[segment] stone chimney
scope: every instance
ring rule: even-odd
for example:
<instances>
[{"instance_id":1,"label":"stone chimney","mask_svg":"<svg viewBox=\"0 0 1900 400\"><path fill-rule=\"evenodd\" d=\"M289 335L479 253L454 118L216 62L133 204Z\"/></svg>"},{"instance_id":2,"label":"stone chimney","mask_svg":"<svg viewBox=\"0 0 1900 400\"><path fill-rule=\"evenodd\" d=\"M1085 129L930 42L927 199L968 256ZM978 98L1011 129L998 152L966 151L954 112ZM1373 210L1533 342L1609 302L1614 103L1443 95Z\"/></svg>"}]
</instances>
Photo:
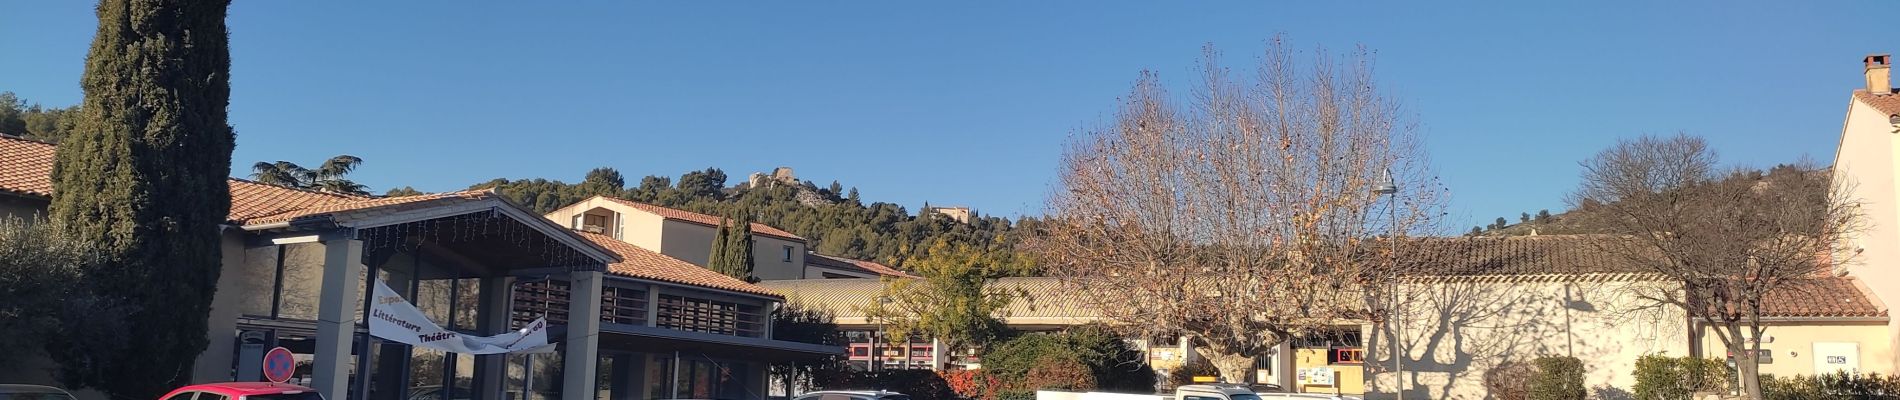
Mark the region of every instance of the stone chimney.
<instances>
[{"instance_id":1,"label":"stone chimney","mask_svg":"<svg viewBox=\"0 0 1900 400\"><path fill-rule=\"evenodd\" d=\"M1863 59L1865 64L1864 71L1867 91L1871 94L1878 95L1891 95L1893 91L1890 82L1890 54L1870 54Z\"/></svg>"}]
</instances>

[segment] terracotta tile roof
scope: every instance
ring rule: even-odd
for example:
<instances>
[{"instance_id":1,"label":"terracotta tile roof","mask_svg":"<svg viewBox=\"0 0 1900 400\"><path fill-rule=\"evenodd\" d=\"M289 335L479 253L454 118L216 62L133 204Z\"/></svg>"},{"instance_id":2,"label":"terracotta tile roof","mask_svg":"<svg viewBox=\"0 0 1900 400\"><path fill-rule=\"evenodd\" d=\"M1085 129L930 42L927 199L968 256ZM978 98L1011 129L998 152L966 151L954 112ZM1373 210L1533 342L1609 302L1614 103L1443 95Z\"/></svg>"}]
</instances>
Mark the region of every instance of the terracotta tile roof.
<instances>
[{"instance_id":1,"label":"terracotta tile roof","mask_svg":"<svg viewBox=\"0 0 1900 400\"><path fill-rule=\"evenodd\" d=\"M229 215L230 220L242 223L251 223L251 219L285 213L290 211L316 207L344 204L368 199L370 198L296 189L233 178L229 182L232 203Z\"/></svg>"},{"instance_id":2,"label":"terracotta tile roof","mask_svg":"<svg viewBox=\"0 0 1900 400\"><path fill-rule=\"evenodd\" d=\"M917 276L874 262L820 254L813 252L807 252L806 264L837 269L850 269L883 276L917 278Z\"/></svg>"},{"instance_id":3,"label":"terracotta tile roof","mask_svg":"<svg viewBox=\"0 0 1900 400\"><path fill-rule=\"evenodd\" d=\"M228 181L232 203L228 220L243 222L254 218L284 213L288 211L372 199L367 197L294 189L233 178ZM0 192L12 192L41 197L50 197L53 189L51 178L55 145L0 135Z\"/></svg>"},{"instance_id":4,"label":"terracotta tile roof","mask_svg":"<svg viewBox=\"0 0 1900 400\"><path fill-rule=\"evenodd\" d=\"M329 202L291 209L286 211L242 220L246 225L267 224L293 221L297 219L325 215L333 215L373 211L384 212L396 212L422 207L435 207L443 205L442 200L481 200L495 197L495 193L489 188L463 191L410 196L379 198L353 198L345 201Z\"/></svg>"},{"instance_id":5,"label":"terracotta tile roof","mask_svg":"<svg viewBox=\"0 0 1900 400\"><path fill-rule=\"evenodd\" d=\"M1764 297L1763 311L1764 317L1794 318L1887 317L1887 309L1870 299L1865 287L1852 277L1826 277L1788 283Z\"/></svg>"},{"instance_id":6,"label":"terracotta tile roof","mask_svg":"<svg viewBox=\"0 0 1900 400\"><path fill-rule=\"evenodd\" d=\"M1854 94L1856 99L1890 115L1900 115L1900 89L1886 95L1877 95L1870 93L1865 90L1856 90Z\"/></svg>"},{"instance_id":7,"label":"terracotta tile roof","mask_svg":"<svg viewBox=\"0 0 1900 400\"><path fill-rule=\"evenodd\" d=\"M1428 276L1485 276L1494 275L1517 276L1545 275L1622 274L1639 274L1645 271L1619 257L1602 251L1603 241L1616 239L1605 235L1543 235L1537 236L1432 238L1418 239L1411 249L1401 249L1401 257L1413 260L1420 265L1417 275Z\"/></svg>"},{"instance_id":8,"label":"terracotta tile roof","mask_svg":"<svg viewBox=\"0 0 1900 400\"><path fill-rule=\"evenodd\" d=\"M704 225L718 227L723 225L723 218L716 216L675 209L610 197L601 196L601 198L625 205L669 219L686 221ZM796 241L805 241L805 239L794 234L771 226L755 222L750 224L753 233L773 236Z\"/></svg>"},{"instance_id":9,"label":"terracotta tile roof","mask_svg":"<svg viewBox=\"0 0 1900 400\"><path fill-rule=\"evenodd\" d=\"M585 232L577 232L584 238L620 257L622 261L608 265L608 273L639 278L730 291L740 292L779 298L780 294L772 290L712 271L681 260L650 251L615 239L609 236Z\"/></svg>"},{"instance_id":10,"label":"terracotta tile roof","mask_svg":"<svg viewBox=\"0 0 1900 400\"><path fill-rule=\"evenodd\" d=\"M54 160L55 146L47 143L17 138L0 134L0 160L5 160L0 165L0 192L10 192L38 197L50 197L53 187L51 179L51 172Z\"/></svg>"}]
</instances>

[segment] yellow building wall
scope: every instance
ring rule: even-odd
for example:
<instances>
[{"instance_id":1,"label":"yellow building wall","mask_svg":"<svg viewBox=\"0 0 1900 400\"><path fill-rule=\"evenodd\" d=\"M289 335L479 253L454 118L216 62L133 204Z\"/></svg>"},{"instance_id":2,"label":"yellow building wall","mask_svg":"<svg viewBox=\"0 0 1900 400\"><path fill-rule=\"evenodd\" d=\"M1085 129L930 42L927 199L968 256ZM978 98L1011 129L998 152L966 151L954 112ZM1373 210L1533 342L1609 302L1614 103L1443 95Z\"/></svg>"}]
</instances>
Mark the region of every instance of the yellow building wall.
<instances>
[{"instance_id":1,"label":"yellow building wall","mask_svg":"<svg viewBox=\"0 0 1900 400\"><path fill-rule=\"evenodd\" d=\"M1779 376L1816 375L1814 344L1818 342L1853 343L1858 344L1858 368L1861 373L1893 374L1892 361L1896 355L1888 337L1888 326L1883 322L1847 322L1825 323L1808 322L1804 323L1780 323L1770 326L1765 333L1772 341L1762 344L1762 350L1773 353L1770 362L1761 365L1761 373ZM1701 343L1707 355L1718 358L1726 356L1726 350L1719 336L1705 329Z\"/></svg>"},{"instance_id":2,"label":"yellow building wall","mask_svg":"<svg viewBox=\"0 0 1900 400\"><path fill-rule=\"evenodd\" d=\"M1311 385L1304 381L1298 382L1298 391L1309 393L1333 393L1357 395L1365 393L1365 379L1364 368L1362 364L1329 364L1329 350L1322 348L1300 348L1295 350L1295 367L1299 370L1310 370L1314 368L1323 367L1331 368L1335 375L1335 385Z\"/></svg>"},{"instance_id":3,"label":"yellow building wall","mask_svg":"<svg viewBox=\"0 0 1900 400\"><path fill-rule=\"evenodd\" d=\"M1893 127L1886 114L1858 100L1850 101L1833 167L1834 179L1844 184L1850 195L1860 206L1864 224L1861 229L1847 234L1837 255L1847 257L1837 268L1861 280L1883 302L1890 305L1900 303L1900 162L1896 162L1896 155L1900 155L1900 141L1894 140ZM1900 319L1889 319L1885 348L1900 348ZM1900 357L1890 357L1873 361L1887 364L1883 367L1890 371L1900 369ZM1869 360L1862 360L1863 365L1869 364Z\"/></svg>"}]
</instances>

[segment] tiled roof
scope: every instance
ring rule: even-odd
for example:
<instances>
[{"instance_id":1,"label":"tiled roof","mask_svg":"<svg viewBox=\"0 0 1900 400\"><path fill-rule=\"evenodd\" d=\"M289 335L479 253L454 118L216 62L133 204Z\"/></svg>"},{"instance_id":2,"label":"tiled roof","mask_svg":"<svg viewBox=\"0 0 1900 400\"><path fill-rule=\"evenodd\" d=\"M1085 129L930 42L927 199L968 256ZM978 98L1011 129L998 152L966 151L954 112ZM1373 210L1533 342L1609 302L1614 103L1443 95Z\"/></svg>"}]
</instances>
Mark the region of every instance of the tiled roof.
<instances>
[{"instance_id":1,"label":"tiled roof","mask_svg":"<svg viewBox=\"0 0 1900 400\"><path fill-rule=\"evenodd\" d=\"M601 198L638 209L647 212L655 214L667 219L680 220L716 227L723 226L724 219L720 217L637 202L623 199L601 196ZM805 239L789 232L767 225L755 222L750 224L753 233L778 237L798 241L805 241Z\"/></svg>"},{"instance_id":2,"label":"tiled roof","mask_svg":"<svg viewBox=\"0 0 1900 400\"><path fill-rule=\"evenodd\" d=\"M1891 93L1882 95L1876 95L1863 90L1856 90L1854 94L1855 98L1877 109L1890 115L1900 115L1900 91L1895 91Z\"/></svg>"},{"instance_id":3,"label":"tiled roof","mask_svg":"<svg viewBox=\"0 0 1900 400\"><path fill-rule=\"evenodd\" d=\"M866 314L861 310L872 305L883 292L886 283L884 279L804 279L763 281L759 285L782 293L789 301L829 311L837 323L865 323ZM996 314L1005 320L1062 319L1081 323L1101 317L1101 313L1095 311L1081 291L1065 287L1056 277L1012 277L996 280L989 288L1028 295L1027 299L1018 299Z\"/></svg>"},{"instance_id":4,"label":"tiled roof","mask_svg":"<svg viewBox=\"0 0 1900 400\"><path fill-rule=\"evenodd\" d=\"M480 200L494 197L494 192L489 189L472 190L422 195L379 198L357 198L345 201L329 202L249 219L242 221L248 225L289 222L297 219L322 215L333 215L347 213L375 211L382 212L392 212L408 210L422 206L434 207L443 205L440 200Z\"/></svg>"},{"instance_id":5,"label":"tiled roof","mask_svg":"<svg viewBox=\"0 0 1900 400\"><path fill-rule=\"evenodd\" d=\"M678 259L654 252L599 234L584 232L577 232L584 238L613 253L620 257L623 261L608 265L608 273L638 278L774 297L781 296L769 289L712 271Z\"/></svg>"},{"instance_id":6,"label":"tiled roof","mask_svg":"<svg viewBox=\"0 0 1900 400\"><path fill-rule=\"evenodd\" d=\"M1613 237L1605 235L1542 235L1536 236L1434 238L1418 239L1411 248L1400 248L1400 258L1410 260L1421 269L1414 275L1429 276L1491 276L1496 275L1517 276L1540 275L1621 274L1642 273L1646 271L1602 249Z\"/></svg>"},{"instance_id":7,"label":"tiled roof","mask_svg":"<svg viewBox=\"0 0 1900 400\"><path fill-rule=\"evenodd\" d=\"M917 276L874 262L820 254L808 251L807 264L839 269L859 270L863 272L884 276L917 278Z\"/></svg>"},{"instance_id":8,"label":"tiled roof","mask_svg":"<svg viewBox=\"0 0 1900 400\"><path fill-rule=\"evenodd\" d=\"M1786 283L1777 290L1767 294L1763 300L1763 313L1765 317L1796 318L1861 317L1887 317L1886 308L1870 300L1865 287L1852 277L1826 277Z\"/></svg>"},{"instance_id":9,"label":"tiled roof","mask_svg":"<svg viewBox=\"0 0 1900 400\"><path fill-rule=\"evenodd\" d=\"M0 134L0 160L5 160L0 165L0 192L10 192L40 197L50 197L53 187L51 179L51 172L54 161L55 146L47 143L15 138Z\"/></svg>"},{"instance_id":10,"label":"tiled roof","mask_svg":"<svg viewBox=\"0 0 1900 400\"><path fill-rule=\"evenodd\" d=\"M242 223L254 218L280 214L293 210L366 200L371 198L288 188L232 178L228 184L232 202L228 220ZM52 171L55 145L0 135L0 192L10 192L49 198L53 192Z\"/></svg>"},{"instance_id":11,"label":"tiled roof","mask_svg":"<svg viewBox=\"0 0 1900 400\"><path fill-rule=\"evenodd\" d=\"M315 207L340 205L365 200L370 198L296 189L233 178L229 182L232 203L228 219L242 223L256 223L252 219L274 215Z\"/></svg>"}]
</instances>

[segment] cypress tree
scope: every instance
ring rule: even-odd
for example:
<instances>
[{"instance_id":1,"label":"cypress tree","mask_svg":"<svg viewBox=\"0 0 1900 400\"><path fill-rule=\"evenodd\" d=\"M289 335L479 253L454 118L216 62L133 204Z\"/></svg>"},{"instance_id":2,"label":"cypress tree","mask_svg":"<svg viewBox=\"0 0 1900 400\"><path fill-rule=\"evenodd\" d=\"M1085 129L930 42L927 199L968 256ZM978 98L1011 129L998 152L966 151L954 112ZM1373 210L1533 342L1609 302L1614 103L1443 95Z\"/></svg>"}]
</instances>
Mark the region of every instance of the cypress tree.
<instances>
[{"instance_id":1,"label":"cypress tree","mask_svg":"<svg viewBox=\"0 0 1900 400\"><path fill-rule=\"evenodd\" d=\"M707 268L722 274L731 275L729 248L730 242L729 237L731 233L730 227L731 219L722 217L720 225L717 229L712 244L710 253L708 257Z\"/></svg>"},{"instance_id":2,"label":"cypress tree","mask_svg":"<svg viewBox=\"0 0 1900 400\"><path fill-rule=\"evenodd\" d=\"M206 347L207 315L221 267L220 228L230 209L227 184L235 135L227 122L230 59L226 24L229 0L104 0L95 8L99 21L81 82L85 96L75 129L58 147L53 176L55 192L48 214L55 229L103 253L102 263L84 271L87 289L114 298L131 310L120 317L131 332L98 332L85 326L73 327L47 350L60 363L60 378L67 387L95 387L115 398L155 398L173 388L190 382L194 360Z\"/></svg>"},{"instance_id":3,"label":"cypress tree","mask_svg":"<svg viewBox=\"0 0 1900 400\"><path fill-rule=\"evenodd\" d=\"M731 259L729 263L731 270L728 275L742 280L753 281L754 262L752 240L753 242L752 232L750 228L750 219L741 209L739 218L735 218L733 222L733 232L728 235L728 248Z\"/></svg>"},{"instance_id":4,"label":"cypress tree","mask_svg":"<svg viewBox=\"0 0 1900 400\"><path fill-rule=\"evenodd\" d=\"M717 229L707 267L716 272L744 280L750 280L754 268L750 222L741 208L730 215L722 217L721 226Z\"/></svg>"}]
</instances>

